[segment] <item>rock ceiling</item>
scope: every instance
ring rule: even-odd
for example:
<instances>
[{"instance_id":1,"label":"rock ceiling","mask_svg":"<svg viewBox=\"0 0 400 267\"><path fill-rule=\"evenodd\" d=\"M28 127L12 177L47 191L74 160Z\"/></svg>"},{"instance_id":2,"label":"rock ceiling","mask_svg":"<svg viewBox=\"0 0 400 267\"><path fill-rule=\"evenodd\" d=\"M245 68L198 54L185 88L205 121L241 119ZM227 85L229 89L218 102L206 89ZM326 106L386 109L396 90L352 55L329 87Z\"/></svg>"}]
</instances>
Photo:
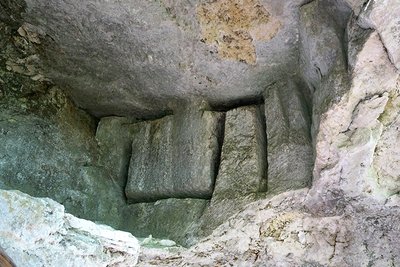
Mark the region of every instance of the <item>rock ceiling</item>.
<instances>
[{"instance_id":1,"label":"rock ceiling","mask_svg":"<svg viewBox=\"0 0 400 267\"><path fill-rule=\"evenodd\" d=\"M22 17L25 27L37 33L41 41L41 56L46 74L52 81L68 89L71 96L79 106L98 116L111 115L127 115L143 117L159 116L189 102L206 103L214 107L231 106L240 101L250 102L261 99L266 86L279 80L296 76L298 71L299 7L308 1L302 0L281 1L263 0L231 0L212 1L190 0L183 1L171 0L144 1L94 0L86 1L74 0L27 0ZM326 7L333 7L326 0Z\"/></svg>"}]
</instances>

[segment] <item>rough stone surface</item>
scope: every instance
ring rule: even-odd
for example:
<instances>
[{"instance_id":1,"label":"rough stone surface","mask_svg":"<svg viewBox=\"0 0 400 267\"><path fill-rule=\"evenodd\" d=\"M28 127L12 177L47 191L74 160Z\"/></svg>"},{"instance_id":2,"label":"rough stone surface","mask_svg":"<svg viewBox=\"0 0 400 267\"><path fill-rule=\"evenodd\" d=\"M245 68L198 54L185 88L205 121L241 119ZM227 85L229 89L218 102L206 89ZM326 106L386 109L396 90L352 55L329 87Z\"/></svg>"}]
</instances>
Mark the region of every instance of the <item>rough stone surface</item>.
<instances>
[{"instance_id":1,"label":"rough stone surface","mask_svg":"<svg viewBox=\"0 0 400 267\"><path fill-rule=\"evenodd\" d=\"M156 238L166 238L171 239L185 246L190 245L193 243L191 235L193 235L193 228L194 224L202 214L209 200L188 198L189 199L169 199L161 200L151 203L139 203L126 206L123 211L120 229L131 232L138 237L146 237L150 235L154 236Z\"/></svg>"},{"instance_id":2,"label":"rough stone surface","mask_svg":"<svg viewBox=\"0 0 400 267\"><path fill-rule=\"evenodd\" d=\"M174 0L121 2L116 0L108 1L85 1L75 0L67 2L58 0L26 0L22 13L15 18L21 25L25 23L33 26L41 39L43 66L48 77L61 86L68 89L75 102L97 116L114 115L133 115L139 117L157 116L169 110L177 110L182 103L192 99L205 100L217 105L223 105L241 98L251 98L261 95L267 83L283 79L295 72L298 65L297 55L298 31L298 8L306 0L293 0L281 2L252 0L240 1L218 1L214 4L208 1L192 0L183 2Z\"/></svg>"},{"instance_id":3,"label":"rough stone surface","mask_svg":"<svg viewBox=\"0 0 400 267\"><path fill-rule=\"evenodd\" d=\"M310 193L309 204L315 212L328 213L334 213L341 209L346 202L345 198L372 198L384 202L389 195L387 189L378 185L380 181L390 187L390 191L393 193L395 181L388 181L388 176L385 172L386 166L394 165L397 160L397 156L385 158L387 162L383 165L377 156L378 168L374 169L374 153L385 153L385 146L387 135L382 135L383 132L391 131L390 125L396 121L394 116L383 125L382 121L385 116L385 110L390 110L393 102L398 94L398 80L399 74L390 61L378 34L374 32L367 36L356 54L351 83L347 84L347 91L344 96L339 97L340 101L330 106L328 111L322 117L316 139L316 157L314 171L314 186ZM336 80L341 78L333 75L335 77L326 81L331 86L344 86Z\"/></svg>"},{"instance_id":4,"label":"rough stone surface","mask_svg":"<svg viewBox=\"0 0 400 267\"><path fill-rule=\"evenodd\" d=\"M258 106L248 106L231 110L226 113L224 140L221 153L220 165L213 195L213 198L233 198L259 192L266 191L266 168L266 140L262 107Z\"/></svg>"},{"instance_id":5,"label":"rough stone surface","mask_svg":"<svg viewBox=\"0 0 400 267\"><path fill-rule=\"evenodd\" d=\"M7 70L7 62L16 62L20 59L36 55L38 48L26 37L21 37L9 27L0 22L0 163L0 189L18 189L34 196L51 197L64 205L67 211L83 218L106 222L114 226L118 225L118 208L124 204L123 189L114 183L98 159L98 147L94 138L95 128L95 121L86 113L76 107L61 89L44 80L34 80L33 76L40 75L40 71L35 64L29 65L24 65L20 72L13 69Z\"/></svg>"},{"instance_id":6,"label":"rough stone surface","mask_svg":"<svg viewBox=\"0 0 400 267\"><path fill-rule=\"evenodd\" d=\"M20 170L28 175L33 170L31 190L39 189L57 197L59 186L78 211L110 211L108 215L117 214L121 226L131 230L134 222L183 240L188 245L199 242L188 249L149 249L141 253L140 266L400 266L398 245L400 211L399 156L398 142L400 82L398 64L398 3L393 0L372 1L353 0L275 1L269 0L219 1L118 1L38 0L16 1L5 0L0 3L0 38L0 72L0 105L4 128L2 134L3 154L0 159L6 170ZM121 178L121 168L113 169L101 162L114 155L124 158L127 150L112 147L114 133L97 135L104 145L101 156L94 140L95 121L77 109L51 84L67 90L78 105L97 115L133 115L134 119L146 120L174 114L158 121L141 122L132 151L143 157L130 172L149 173L148 188L142 192L139 202L171 197L178 187L171 182L177 177L184 190L194 192L192 185L179 177L200 177L189 173L210 172L207 164L194 164L190 152L209 144L192 133L199 126L198 105L206 110L225 111L240 106L265 102L268 167L268 193L250 192L231 201L228 192L218 203L217 196L211 199L171 199L125 206L124 212L115 212L116 197L108 194L111 183L102 178L112 173ZM37 172L42 162L36 155L51 163L48 173ZM15 172L1 179L1 187L18 177ZM210 198L213 181L206 178L208 191L201 197ZM198 238L224 221L210 236L198 242ZM210 136L205 127L200 127L199 136ZM17 138L18 130L23 133L24 143ZM118 189L123 183L123 179L109 178L119 182ZM137 190L140 180L130 185ZM52 157L66 164L54 164ZM164 240L160 243L170 246L173 242ZM158 161L143 160L149 155ZM184 166L176 169L173 160ZM68 176L55 176L65 170ZM125 143L125 137L121 136L121 148ZM211 158L203 152L198 152L204 158ZM124 165L115 159L115 167ZM149 222L154 216L163 219ZM207 212L199 218L204 206ZM50 160L42 150L50 152ZM291 189L308 186L295 192ZM80 143L88 146L77 149ZM251 131L251 127L237 128ZM96 155L104 159L97 162ZM78 159L86 159L82 165ZM15 144L30 144L19 147ZM18 127L13 128L16 119Z\"/></svg>"},{"instance_id":7,"label":"rough stone surface","mask_svg":"<svg viewBox=\"0 0 400 267\"><path fill-rule=\"evenodd\" d=\"M351 203L342 214L333 216L317 216L306 211L304 205L306 201L308 190L302 189L281 194L271 199L261 200L248 205L246 209L231 218L217 229L208 237L186 251L176 252L168 252L160 249L158 253L152 252L151 256L144 258L137 266L361 266L397 266L400 262L400 252L396 249L397 245L396 237L400 232L400 228L397 222L400 217L400 209L399 202L393 206L376 205L370 202L367 209L364 203Z\"/></svg>"},{"instance_id":8,"label":"rough stone surface","mask_svg":"<svg viewBox=\"0 0 400 267\"><path fill-rule=\"evenodd\" d=\"M214 2L201 4L197 9L197 13L202 31L203 40L208 44L216 45L218 49L217 52L220 57L245 62L251 64L256 64L256 53L253 41L258 41L262 40L267 41L273 38L276 34L281 26L280 22L273 17L258 0L236 1L223 0Z\"/></svg>"},{"instance_id":9,"label":"rough stone surface","mask_svg":"<svg viewBox=\"0 0 400 267\"><path fill-rule=\"evenodd\" d=\"M380 36L384 45L388 52L388 55L392 63L400 70L400 18L398 14L400 13L400 3L395 0L386 0L382 1L368 1L368 4L364 7L362 17L360 24L365 27L370 27L376 29Z\"/></svg>"},{"instance_id":10,"label":"rough stone surface","mask_svg":"<svg viewBox=\"0 0 400 267\"><path fill-rule=\"evenodd\" d=\"M337 62L337 60L343 57L340 32L331 14L324 8L327 4L326 1L317 0L305 5L300 8L300 28L299 32L300 66L300 70L305 80L308 84L313 94L315 89L319 87L321 79L329 73L334 67Z\"/></svg>"},{"instance_id":11,"label":"rough stone surface","mask_svg":"<svg viewBox=\"0 0 400 267\"><path fill-rule=\"evenodd\" d=\"M247 106L230 110L226 114L224 140L221 155L220 166L212 198L200 220L198 236L208 236L216 227L224 222L231 216L242 209L247 204L253 201L257 198L257 193L267 191L267 186L266 173L267 169L266 158L266 139L263 114L263 107L259 106Z\"/></svg>"},{"instance_id":12,"label":"rough stone surface","mask_svg":"<svg viewBox=\"0 0 400 267\"><path fill-rule=\"evenodd\" d=\"M268 185L268 192L282 192L287 190L300 188L309 186L312 179L313 155L313 150L310 131L311 125L310 113L306 98L295 82L291 81L284 84L277 84L267 89L265 101L266 131L267 135Z\"/></svg>"},{"instance_id":13,"label":"rough stone surface","mask_svg":"<svg viewBox=\"0 0 400 267\"><path fill-rule=\"evenodd\" d=\"M132 125L133 121L129 119L121 117L105 117L100 120L97 127L96 136L101 152L101 161L109 171L111 176L121 188L125 188L127 181L129 163L132 151L132 143L134 131L134 127Z\"/></svg>"},{"instance_id":14,"label":"rough stone surface","mask_svg":"<svg viewBox=\"0 0 400 267\"><path fill-rule=\"evenodd\" d=\"M64 212L64 207L56 202L46 198L34 198L17 191L0 190L0 211L2 215L0 222L0 245L14 262L18 266L109 266L134 266L137 262L139 251L139 243L131 234L115 230L105 225L97 225L92 222L80 219Z\"/></svg>"},{"instance_id":15,"label":"rough stone surface","mask_svg":"<svg viewBox=\"0 0 400 267\"><path fill-rule=\"evenodd\" d=\"M400 107L400 99L398 95L390 97L390 98L386 96L388 99L383 112L381 113L379 118L383 125L382 133L380 138L376 145L373 157L373 166L376 171L378 185L390 195L398 194L400 191L400 151L396 145L393 145L400 143L398 131L400 126L400 119L399 115ZM399 85L396 87L400 89Z\"/></svg>"},{"instance_id":16,"label":"rough stone surface","mask_svg":"<svg viewBox=\"0 0 400 267\"><path fill-rule=\"evenodd\" d=\"M186 197L199 198L210 198L212 194L215 178L218 166L217 161L220 152L221 132L223 124L223 113L187 110L179 114L168 116L158 120L136 124L137 130L132 145L132 155L129 170L128 184L125 190L129 201L142 202L166 198L182 198Z\"/></svg>"},{"instance_id":17,"label":"rough stone surface","mask_svg":"<svg viewBox=\"0 0 400 267\"><path fill-rule=\"evenodd\" d=\"M118 207L124 203L123 189L114 184L103 168L96 162L94 135L89 129L85 132L85 122L72 120L79 119L79 115L71 120L69 125L68 120L69 114L61 114L63 122L44 119L39 116L29 115L10 114L3 111L0 116L0 130L3 134L0 137L0 187L8 189L17 189L36 196L50 196L67 207L68 211L82 217L105 222L116 225L118 211Z\"/></svg>"}]
</instances>

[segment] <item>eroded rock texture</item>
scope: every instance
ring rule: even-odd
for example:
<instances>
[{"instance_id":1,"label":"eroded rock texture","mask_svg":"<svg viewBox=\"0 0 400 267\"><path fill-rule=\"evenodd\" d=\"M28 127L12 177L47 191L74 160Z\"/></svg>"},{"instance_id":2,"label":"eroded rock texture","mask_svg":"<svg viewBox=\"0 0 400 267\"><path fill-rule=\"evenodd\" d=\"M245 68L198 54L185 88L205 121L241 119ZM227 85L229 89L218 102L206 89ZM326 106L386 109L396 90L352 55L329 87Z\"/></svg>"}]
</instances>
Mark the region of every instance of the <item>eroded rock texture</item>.
<instances>
[{"instance_id":1,"label":"eroded rock texture","mask_svg":"<svg viewBox=\"0 0 400 267\"><path fill-rule=\"evenodd\" d=\"M0 190L0 211L2 215L0 222L0 245L17 266L118 266L133 266L137 263L139 252L139 243L131 234L115 230L105 225L97 225L92 222L76 218L70 214L64 212L64 207L51 199L43 198L34 198L20 192Z\"/></svg>"},{"instance_id":2,"label":"eroded rock texture","mask_svg":"<svg viewBox=\"0 0 400 267\"><path fill-rule=\"evenodd\" d=\"M130 162L128 183L125 190L127 198L132 201L139 202L178 197L208 198L212 195L217 167L217 158L220 152L220 142L223 114L205 111L188 110L173 116L168 116L158 120L134 124L137 131L133 137L131 162Z\"/></svg>"},{"instance_id":3,"label":"eroded rock texture","mask_svg":"<svg viewBox=\"0 0 400 267\"><path fill-rule=\"evenodd\" d=\"M0 187L17 188L33 194L50 196L62 202L76 214L115 224L140 236L170 237L192 248L178 252L155 250L141 258L139 265L185 266L190 265L289 266L396 266L400 264L397 243L400 200L398 132L400 103L398 2L393 0L373 1L350 0L232 1L91 1L28 0L2 2L0 12L2 34L0 58L1 117ZM74 103L88 111L79 110Z\"/></svg>"},{"instance_id":4,"label":"eroded rock texture","mask_svg":"<svg viewBox=\"0 0 400 267\"><path fill-rule=\"evenodd\" d=\"M297 189L309 186L312 180L313 156L313 152L310 129L311 123L309 103L307 97L293 80L283 84L276 84L268 88L266 93L265 102L266 132L267 138L268 186L268 190L274 192L281 192L293 189Z\"/></svg>"},{"instance_id":5,"label":"eroded rock texture","mask_svg":"<svg viewBox=\"0 0 400 267\"><path fill-rule=\"evenodd\" d=\"M259 197L260 193L267 191L266 162L266 142L263 111L261 106L247 106L231 110L226 113L225 129L224 140L222 148L220 166L213 193L211 200L200 220L200 235L206 236L235 213L242 209L247 204Z\"/></svg>"},{"instance_id":6,"label":"eroded rock texture","mask_svg":"<svg viewBox=\"0 0 400 267\"><path fill-rule=\"evenodd\" d=\"M0 188L5 189L18 189L34 196L51 197L64 205L68 211L84 218L100 221L116 226L118 225L118 210L124 203L123 188L114 183L99 161L98 156L99 151L94 136L96 126L94 118L85 112L77 108L61 89L42 77L41 70L36 61L25 60L29 58L37 58L38 46L32 41L28 35L24 37L17 33L17 29L0 22L0 43L2 48L0 52L0 163ZM19 65L9 64L16 61Z\"/></svg>"},{"instance_id":7,"label":"eroded rock texture","mask_svg":"<svg viewBox=\"0 0 400 267\"><path fill-rule=\"evenodd\" d=\"M120 214L121 220L120 229L131 232L138 237L147 237L151 235L158 238L166 238L171 239L179 243L180 245L189 246L196 242L198 237L197 230L197 223L202 215L209 201L204 199L197 199L193 198L179 199L169 198L167 199L159 200L155 202L130 204L125 207L122 214Z\"/></svg>"}]
</instances>

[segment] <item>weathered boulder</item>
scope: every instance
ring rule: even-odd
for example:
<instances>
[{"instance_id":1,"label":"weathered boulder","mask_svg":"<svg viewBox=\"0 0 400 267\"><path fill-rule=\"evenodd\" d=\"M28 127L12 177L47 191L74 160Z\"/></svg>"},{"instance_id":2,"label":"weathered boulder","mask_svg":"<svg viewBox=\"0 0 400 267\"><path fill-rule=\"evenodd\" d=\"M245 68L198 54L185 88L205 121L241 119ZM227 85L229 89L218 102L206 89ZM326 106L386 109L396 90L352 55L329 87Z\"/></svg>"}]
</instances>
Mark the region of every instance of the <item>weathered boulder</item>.
<instances>
[{"instance_id":1,"label":"weathered boulder","mask_svg":"<svg viewBox=\"0 0 400 267\"><path fill-rule=\"evenodd\" d=\"M127 198L133 202L141 202L152 201L165 198L211 198L217 169L217 159L220 153L221 139L221 132L223 124L224 113L191 110L187 110L181 113L153 121L149 121L135 124L136 132L132 144L132 156L130 161L128 182L125 190Z\"/></svg>"},{"instance_id":2,"label":"weathered boulder","mask_svg":"<svg viewBox=\"0 0 400 267\"><path fill-rule=\"evenodd\" d=\"M139 252L139 242L129 233L118 231L104 225L97 225L92 222L80 219L64 212L64 207L56 202L46 198L35 198L17 191L0 190L0 213L2 214L0 222L0 245L14 262L18 266L90 266L133 266L137 263Z\"/></svg>"},{"instance_id":3,"label":"weathered boulder","mask_svg":"<svg viewBox=\"0 0 400 267\"><path fill-rule=\"evenodd\" d=\"M310 110L309 109L307 96L300 90L299 85L292 81L282 84L275 84L267 89L265 99L265 109L267 141L268 181L268 191L276 193L309 186L312 179L313 155L313 149L310 130L311 126Z\"/></svg>"}]
</instances>

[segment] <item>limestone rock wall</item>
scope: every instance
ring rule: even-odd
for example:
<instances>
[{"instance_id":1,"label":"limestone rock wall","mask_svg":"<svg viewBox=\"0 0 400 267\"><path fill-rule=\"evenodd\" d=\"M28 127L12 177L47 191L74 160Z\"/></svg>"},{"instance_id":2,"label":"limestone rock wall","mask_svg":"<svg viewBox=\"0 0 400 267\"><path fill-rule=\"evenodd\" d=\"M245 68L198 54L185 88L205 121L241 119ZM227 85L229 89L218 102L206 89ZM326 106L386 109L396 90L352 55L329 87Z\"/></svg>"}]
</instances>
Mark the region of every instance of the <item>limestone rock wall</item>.
<instances>
[{"instance_id":1,"label":"limestone rock wall","mask_svg":"<svg viewBox=\"0 0 400 267\"><path fill-rule=\"evenodd\" d=\"M12 191L0 190L0 211L2 215L0 222L0 245L17 266L108 266L134 266L137 262L139 254L139 241L128 233L115 230L108 226L96 224L92 222L76 218L70 214L64 212L64 207L51 199L45 198L34 198L18 191Z\"/></svg>"},{"instance_id":2,"label":"limestone rock wall","mask_svg":"<svg viewBox=\"0 0 400 267\"><path fill-rule=\"evenodd\" d=\"M254 105L238 107L224 112L215 112L196 110L197 106L192 106L190 110L186 108L180 113L149 121L129 123L126 119L114 117L101 118L97 132L97 137L106 147L107 156L113 156L109 161L117 172L123 165L126 183L125 191L128 203L137 203L128 205L124 210L121 228L130 231L139 236L152 235L159 238L172 238L182 244L191 245L201 237L209 235L215 228L252 201L284 191L306 187L310 185L312 177L313 155L310 130L310 118L307 99L294 84L278 85L268 91L270 95L282 92L278 99L269 97L265 105ZM293 97L282 97L294 91ZM132 143L131 151L128 148L129 139ZM130 162L128 172L125 166ZM278 109L273 103L281 105Z\"/></svg>"},{"instance_id":3,"label":"limestone rock wall","mask_svg":"<svg viewBox=\"0 0 400 267\"><path fill-rule=\"evenodd\" d=\"M269 192L281 192L306 187L310 185L312 181L313 155L313 149L311 135L311 126L310 105L308 97L294 81L290 81L286 83L274 85L267 90L265 101L266 132L267 138L268 186Z\"/></svg>"},{"instance_id":4,"label":"limestone rock wall","mask_svg":"<svg viewBox=\"0 0 400 267\"><path fill-rule=\"evenodd\" d=\"M80 217L104 222L114 226L118 225L118 209L125 204L123 188L114 182L104 166L100 161L98 145L94 137L96 129L96 122L94 118L82 110L78 109L66 95L62 88L57 87L50 81L44 78L36 56L40 46L26 30L23 37L17 30L23 30L0 22L0 157L0 189L17 189L37 197L51 197L64 205L68 211Z\"/></svg>"},{"instance_id":5,"label":"limestone rock wall","mask_svg":"<svg viewBox=\"0 0 400 267\"><path fill-rule=\"evenodd\" d=\"M144 267L154 264L183 265L187 262L200 265L246 265L353 266L358 265L393 266L400 265L397 244L399 213L399 163L398 134L400 99L398 16L399 4L395 1L318 0L310 1L245 1L251 5L241 9L234 2L222 1L189 5L168 1L121 4L71 1L71 5L54 0L48 12L43 1L28 0L25 18L35 24L21 23L22 16L9 16L10 11L20 14L25 8L20 1L5 5L11 9L0 10L5 37L0 39L2 47L0 77L1 92L0 183L1 188L19 188L34 194L54 197L76 214L112 223L141 236L151 234L157 237L170 237L186 245L194 245L202 237L208 237L182 254L169 253L166 258L158 255L141 263ZM75 106L44 75L51 59L60 58L51 73L57 83L71 85L72 96L95 114L134 114L136 118L102 117L96 127L96 120ZM91 51L99 39L110 46L93 51L109 51L109 58L103 58ZM144 18L144 10L167 11L161 16L151 16L151 23ZM43 53L37 52L42 41L49 50L45 64L41 64ZM207 39L194 44L184 40L201 34ZM58 19L74 13L78 7L77 19L70 22ZM237 30L229 20L248 18ZM86 15L92 11L99 24L90 23ZM215 4L222 13L204 14ZM127 20L129 27L120 22L136 13L138 20ZM48 18L48 25L38 20L38 14ZM76 49L83 53L74 58L70 57ZM84 58L92 54L94 61L88 63ZM226 36L215 36L218 31L226 31ZM57 32L58 26L65 30L64 35ZM99 31L87 30L89 24ZM126 36L128 41L115 45ZM64 72L67 61L72 63ZM132 43L136 50L126 47ZM82 66L74 72L71 67Z\"/></svg>"}]
</instances>

